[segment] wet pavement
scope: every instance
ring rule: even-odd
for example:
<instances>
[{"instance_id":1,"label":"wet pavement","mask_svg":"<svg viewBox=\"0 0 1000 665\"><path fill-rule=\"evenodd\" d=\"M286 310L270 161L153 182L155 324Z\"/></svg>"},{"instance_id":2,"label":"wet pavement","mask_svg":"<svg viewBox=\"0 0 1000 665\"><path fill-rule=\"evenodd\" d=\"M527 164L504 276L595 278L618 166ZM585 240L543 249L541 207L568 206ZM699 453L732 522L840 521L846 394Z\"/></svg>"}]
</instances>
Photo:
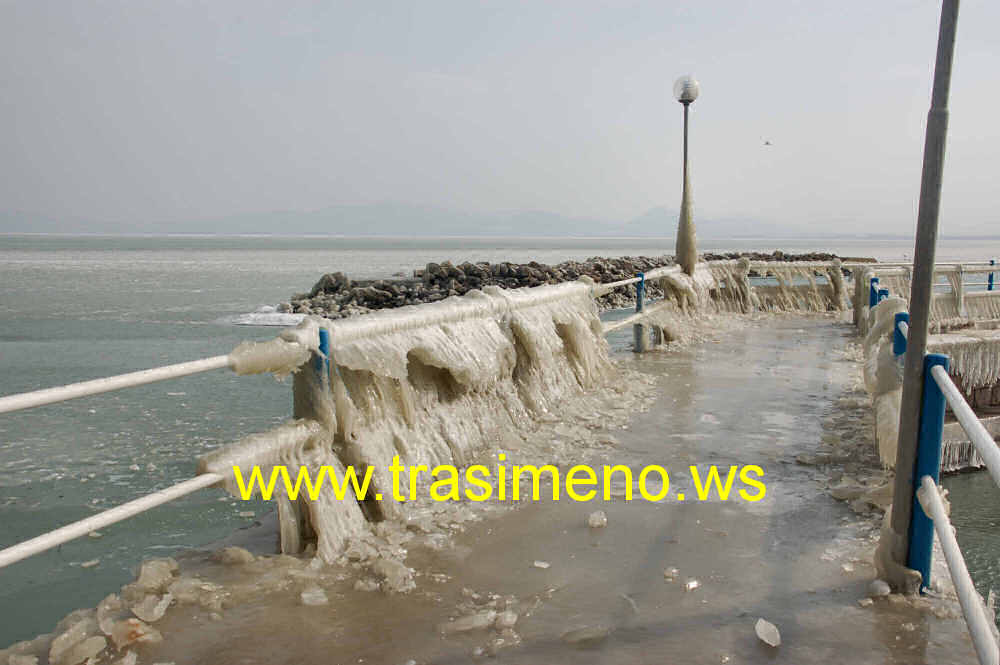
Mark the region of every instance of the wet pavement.
<instances>
[{"instance_id":1,"label":"wet pavement","mask_svg":"<svg viewBox=\"0 0 1000 665\"><path fill-rule=\"evenodd\" d=\"M617 357L621 364L658 377L657 397L626 426L610 432L620 443L588 464L626 464L637 474L644 465L659 464L670 471L669 497L657 503L615 496L609 501L531 501L466 526L448 548L412 547L405 562L416 570L416 589L405 595L356 590L349 570L327 586L328 605L303 606L297 584L211 612L173 609L155 626L167 637L162 644L141 646L139 662L238 664L261 663L467 663L476 662L557 664L730 663L975 663L962 618L941 619L898 598L859 606L875 573L870 563L877 518L860 516L827 494L825 471L796 463L796 455L821 451L825 435L850 435L856 428L839 432L836 399L855 379L858 365L843 354L854 332L833 317L766 317L724 330L687 349ZM756 503L740 500L737 490L758 491L736 480L729 500L699 500L687 467L699 468L756 465L763 469L767 495ZM762 617L780 630L781 646L771 648L755 636L754 625ZM206 564L202 575L225 585L246 574L235 568ZM607 513L607 527L589 528L588 516L597 509ZM487 627L460 630L462 621Z\"/></svg>"}]
</instances>

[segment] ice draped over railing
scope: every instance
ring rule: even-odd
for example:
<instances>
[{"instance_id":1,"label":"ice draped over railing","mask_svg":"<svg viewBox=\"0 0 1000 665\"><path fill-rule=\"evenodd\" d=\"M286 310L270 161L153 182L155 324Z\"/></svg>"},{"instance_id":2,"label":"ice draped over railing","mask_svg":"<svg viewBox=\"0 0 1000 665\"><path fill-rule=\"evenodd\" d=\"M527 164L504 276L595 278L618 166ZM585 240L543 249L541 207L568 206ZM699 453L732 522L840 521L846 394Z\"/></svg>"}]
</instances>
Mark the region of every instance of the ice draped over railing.
<instances>
[{"instance_id":1,"label":"ice draped over railing","mask_svg":"<svg viewBox=\"0 0 1000 665\"><path fill-rule=\"evenodd\" d=\"M357 318L334 321L311 318L302 323L296 334L311 337L321 327L329 332L329 370L298 372L295 376L295 420L265 449L264 439L251 437L222 448L201 459L200 471L232 476L232 466L256 460L266 476L274 465L308 468L314 476L324 464L341 474L346 466L374 469L368 500L360 502L333 500L290 500L277 488L284 551L300 551L308 541L315 541L318 555L331 562L348 542L370 520L406 519L407 503L373 498L379 493L387 500L392 489L390 466L399 457L401 486L409 487L409 466L467 465L486 449L516 449L523 434L539 419L556 416L568 398L588 390L611 387L617 377L593 298L610 288L585 279L576 282L514 290L491 287L435 303L379 311ZM764 311L829 311L844 307L843 283L840 263L772 263L737 260L697 264L693 275L683 274L677 266L650 271L647 279L659 281L667 297L650 308L646 323L659 330L662 343L684 338L696 319L718 313Z\"/></svg>"}]
</instances>

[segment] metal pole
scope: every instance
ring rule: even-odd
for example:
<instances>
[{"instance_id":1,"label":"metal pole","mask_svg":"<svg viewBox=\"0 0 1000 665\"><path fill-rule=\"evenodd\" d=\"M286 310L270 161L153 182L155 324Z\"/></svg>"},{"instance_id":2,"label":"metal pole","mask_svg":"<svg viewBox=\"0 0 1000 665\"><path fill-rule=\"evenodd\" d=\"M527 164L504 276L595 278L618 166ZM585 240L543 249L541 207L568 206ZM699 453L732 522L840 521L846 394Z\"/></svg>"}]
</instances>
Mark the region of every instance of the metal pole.
<instances>
[{"instance_id":1,"label":"metal pole","mask_svg":"<svg viewBox=\"0 0 1000 665\"><path fill-rule=\"evenodd\" d=\"M930 476L936 484L939 477L945 407L945 397L931 375L931 368L938 365L947 370L949 361L948 356L940 354L929 354L924 358L925 380L919 426L919 439L916 464L913 479L915 486L919 485L919 479L925 476ZM929 587L931 582L930 576L934 529L933 523L920 508L917 497L915 493L911 499L913 508L907 566L920 572L922 576L921 589Z\"/></svg>"},{"instance_id":2,"label":"metal pole","mask_svg":"<svg viewBox=\"0 0 1000 665\"><path fill-rule=\"evenodd\" d=\"M894 561L904 565L908 560L909 540L908 535L913 511L914 471L916 463L926 344L931 296L948 117L947 105L951 74L959 0L943 0L940 23L932 97L926 131L914 256L914 268L911 282L909 310L911 316L905 361L895 473L891 527L894 534L892 552Z\"/></svg>"},{"instance_id":3,"label":"metal pole","mask_svg":"<svg viewBox=\"0 0 1000 665\"><path fill-rule=\"evenodd\" d=\"M683 184L681 208L679 218L675 252L677 262L686 274L693 275L697 259L696 239L695 234L689 177L688 148L688 122L690 102L682 102L684 107L683 150Z\"/></svg>"},{"instance_id":4,"label":"metal pole","mask_svg":"<svg viewBox=\"0 0 1000 665\"><path fill-rule=\"evenodd\" d=\"M683 106L683 189L683 197L686 198L688 194L688 135L689 113L689 104L685 103Z\"/></svg>"}]
</instances>

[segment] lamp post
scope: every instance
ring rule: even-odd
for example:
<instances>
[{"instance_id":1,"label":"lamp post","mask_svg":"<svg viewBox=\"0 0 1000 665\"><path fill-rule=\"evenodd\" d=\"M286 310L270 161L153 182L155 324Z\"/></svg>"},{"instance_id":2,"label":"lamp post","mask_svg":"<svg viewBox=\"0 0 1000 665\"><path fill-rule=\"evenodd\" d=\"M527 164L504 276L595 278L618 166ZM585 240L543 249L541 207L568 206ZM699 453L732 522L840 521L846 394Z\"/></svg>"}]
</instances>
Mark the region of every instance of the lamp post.
<instances>
[{"instance_id":1,"label":"lamp post","mask_svg":"<svg viewBox=\"0 0 1000 665\"><path fill-rule=\"evenodd\" d=\"M693 219L689 177L688 152L688 114L690 104L696 100L699 94L700 88L696 79L690 75L680 77L675 83L673 90L675 98L684 106L683 153L683 189L681 207L679 218L675 248L676 260L684 272L689 275L693 275L697 260L696 239Z\"/></svg>"}]
</instances>

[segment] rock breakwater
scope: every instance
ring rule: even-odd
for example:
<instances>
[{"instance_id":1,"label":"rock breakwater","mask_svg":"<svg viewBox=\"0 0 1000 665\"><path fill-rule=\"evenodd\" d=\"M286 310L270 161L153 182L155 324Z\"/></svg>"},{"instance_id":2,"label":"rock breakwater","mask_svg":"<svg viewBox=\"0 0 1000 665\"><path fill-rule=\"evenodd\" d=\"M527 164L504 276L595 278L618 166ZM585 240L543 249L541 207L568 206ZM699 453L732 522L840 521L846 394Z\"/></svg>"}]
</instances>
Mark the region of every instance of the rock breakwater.
<instances>
[{"instance_id":1,"label":"rock breakwater","mask_svg":"<svg viewBox=\"0 0 1000 665\"><path fill-rule=\"evenodd\" d=\"M429 263L423 269L414 271L413 278L354 281L342 272L324 274L308 293L296 295L277 309L282 312L310 314L336 319L362 314L370 311L437 301L491 284L510 289L560 283L588 276L597 283L608 283L633 277L638 273L674 264L674 257L665 255L659 256L592 257L584 261L568 261L557 264L499 262ZM745 258L755 261L827 261L838 257L834 254L817 252L790 255L779 250L772 253L751 252L714 254L706 253L701 258L705 261ZM598 304L603 310L626 307L634 302L634 288L619 290L602 297ZM659 287L650 282L647 286L647 295L652 298L662 297Z\"/></svg>"}]
</instances>

